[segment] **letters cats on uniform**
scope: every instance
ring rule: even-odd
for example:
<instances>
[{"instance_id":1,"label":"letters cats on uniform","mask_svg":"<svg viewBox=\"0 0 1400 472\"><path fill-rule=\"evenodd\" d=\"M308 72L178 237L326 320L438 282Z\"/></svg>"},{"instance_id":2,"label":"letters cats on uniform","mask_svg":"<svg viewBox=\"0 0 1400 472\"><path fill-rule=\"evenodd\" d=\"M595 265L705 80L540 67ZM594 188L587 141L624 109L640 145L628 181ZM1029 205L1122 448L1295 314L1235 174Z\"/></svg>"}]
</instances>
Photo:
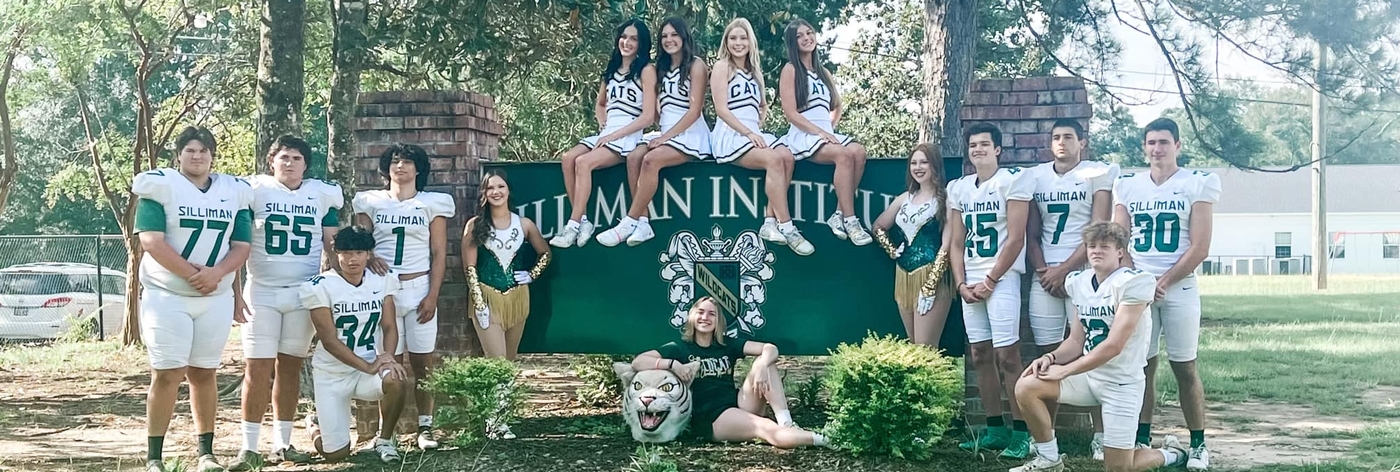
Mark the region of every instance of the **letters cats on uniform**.
<instances>
[{"instance_id":1,"label":"letters cats on uniform","mask_svg":"<svg viewBox=\"0 0 1400 472\"><path fill-rule=\"evenodd\" d=\"M635 371L630 363L618 362L613 366L623 385L622 414L631 431L633 438L638 442L659 443L673 441L688 427L692 410L692 394L689 382L684 382L671 370L653 370ZM692 380L700 367L697 362L675 367L681 370L688 370Z\"/></svg>"}]
</instances>

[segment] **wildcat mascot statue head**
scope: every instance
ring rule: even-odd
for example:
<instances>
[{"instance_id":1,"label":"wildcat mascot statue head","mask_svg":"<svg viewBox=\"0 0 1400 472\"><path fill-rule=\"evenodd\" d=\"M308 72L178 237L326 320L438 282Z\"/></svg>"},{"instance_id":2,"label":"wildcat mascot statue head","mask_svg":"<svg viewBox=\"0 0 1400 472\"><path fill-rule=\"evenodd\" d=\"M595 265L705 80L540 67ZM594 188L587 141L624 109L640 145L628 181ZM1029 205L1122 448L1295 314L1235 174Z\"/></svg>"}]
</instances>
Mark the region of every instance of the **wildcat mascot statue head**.
<instances>
[{"instance_id":1,"label":"wildcat mascot statue head","mask_svg":"<svg viewBox=\"0 0 1400 472\"><path fill-rule=\"evenodd\" d=\"M653 370L635 371L629 363L620 362L613 365L623 385L622 414L636 441L650 443L662 443L675 440L688 426L692 411L692 394L689 383L681 381L677 375L669 370ZM690 369L692 380L699 364L678 365L676 369Z\"/></svg>"}]
</instances>

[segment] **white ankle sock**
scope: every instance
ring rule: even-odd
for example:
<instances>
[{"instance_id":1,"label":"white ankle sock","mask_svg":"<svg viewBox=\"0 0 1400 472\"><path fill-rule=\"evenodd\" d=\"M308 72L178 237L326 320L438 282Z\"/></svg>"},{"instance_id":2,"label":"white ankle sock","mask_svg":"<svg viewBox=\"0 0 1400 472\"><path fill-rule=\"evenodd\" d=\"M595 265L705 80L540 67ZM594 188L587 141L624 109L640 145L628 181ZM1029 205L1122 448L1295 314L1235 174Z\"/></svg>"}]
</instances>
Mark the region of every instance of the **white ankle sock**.
<instances>
[{"instance_id":1,"label":"white ankle sock","mask_svg":"<svg viewBox=\"0 0 1400 472\"><path fill-rule=\"evenodd\" d=\"M639 218L638 217L637 222L640 224L645 224L649 223L649 217L645 216L643 216Z\"/></svg>"},{"instance_id":2,"label":"white ankle sock","mask_svg":"<svg viewBox=\"0 0 1400 472\"><path fill-rule=\"evenodd\" d=\"M794 231L796 229L791 220L787 222L781 223L778 226L780 231L786 233Z\"/></svg>"},{"instance_id":3,"label":"white ankle sock","mask_svg":"<svg viewBox=\"0 0 1400 472\"><path fill-rule=\"evenodd\" d=\"M858 217L854 216L849 216L845 217L843 221L847 224L855 224L859 223L859 221Z\"/></svg>"},{"instance_id":4,"label":"white ankle sock","mask_svg":"<svg viewBox=\"0 0 1400 472\"><path fill-rule=\"evenodd\" d=\"M619 228L634 228L639 221L628 216L624 216L620 221L618 225Z\"/></svg>"},{"instance_id":5,"label":"white ankle sock","mask_svg":"<svg viewBox=\"0 0 1400 472\"><path fill-rule=\"evenodd\" d=\"M574 220L570 220L566 223L565 228L568 229L574 229L578 228L581 224L580 222Z\"/></svg>"},{"instance_id":6,"label":"white ankle sock","mask_svg":"<svg viewBox=\"0 0 1400 472\"><path fill-rule=\"evenodd\" d=\"M590 222L589 221L588 219L585 214L585 216L581 217L580 222L581 224Z\"/></svg>"},{"instance_id":7,"label":"white ankle sock","mask_svg":"<svg viewBox=\"0 0 1400 472\"><path fill-rule=\"evenodd\" d=\"M777 421L779 425L784 425L792 422L790 410L784 409L780 410L775 410L775 416Z\"/></svg>"},{"instance_id":8,"label":"white ankle sock","mask_svg":"<svg viewBox=\"0 0 1400 472\"><path fill-rule=\"evenodd\" d=\"M418 415L418 423L419 427L432 427L432 420L433 419L431 415Z\"/></svg>"},{"instance_id":9,"label":"white ankle sock","mask_svg":"<svg viewBox=\"0 0 1400 472\"><path fill-rule=\"evenodd\" d=\"M813 445L819 447L823 447L827 446L828 442L827 438L821 434L816 432L812 432L813 438Z\"/></svg>"},{"instance_id":10,"label":"white ankle sock","mask_svg":"<svg viewBox=\"0 0 1400 472\"><path fill-rule=\"evenodd\" d=\"M777 221L775 217L765 217L764 222L764 224L777 224Z\"/></svg>"},{"instance_id":11,"label":"white ankle sock","mask_svg":"<svg viewBox=\"0 0 1400 472\"><path fill-rule=\"evenodd\" d=\"M1179 459L1177 451L1172 450L1168 448L1157 449L1161 452L1164 458L1164 465L1169 466L1173 464Z\"/></svg>"},{"instance_id":12,"label":"white ankle sock","mask_svg":"<svg viewBox=\"0 0 1400 472\"><path fill-rule=\"evenodd\" d=\"M277 441L274 445L274 449L283 449L291 446L291 438L294 428L294 421L274 421L274 440Z\"/></svg>"},{"instance_id":13,"label":"white ankle sock","mask_svg":"<svg viewBox=\"0 0 1400 472\"><path fill-rule=\"evenodd\" d=\"M262 424L244 421L243 423L243 450L256 451L258 450L259 437Z\"/></svg>"},{"instance_id":14,"label":"white ankle sock","mask_svg":"<svg viewBox=\"0 0 1400 472\"><path fill-rule=\"evenodd\" d=\"M1052 461L1058 460L1060 456L1058 448L1058 444L1056 439L1052 437L1048 442L1042 443L1035 443L1035 446L1037 453L1041 458Z\"/></svg>"}]
</instances>

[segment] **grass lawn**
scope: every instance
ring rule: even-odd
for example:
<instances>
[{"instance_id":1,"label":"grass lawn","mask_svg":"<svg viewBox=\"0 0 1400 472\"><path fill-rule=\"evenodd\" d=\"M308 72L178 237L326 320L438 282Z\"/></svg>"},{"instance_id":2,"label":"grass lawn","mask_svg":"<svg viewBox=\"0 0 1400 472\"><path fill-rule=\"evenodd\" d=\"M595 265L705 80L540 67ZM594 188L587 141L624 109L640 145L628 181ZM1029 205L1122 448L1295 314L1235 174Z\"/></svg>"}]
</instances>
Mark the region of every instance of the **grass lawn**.
<instances>
[{"instance_id":1,"label":"grass lawn","mask_svg":"<svg viewBox=\"0 0 1400 472\"><path fill-rule=\"evenodd\" d=\"M1367 278L1334 276L1331 292L1311 293L1304 277L1203 277L1204 317L1199 363L1209 402L1236 404L1245 402L1305 407L1315 415L1360 426L1346 431L1299 433L1291 437L1342 441L1341 459L1295 466L1261 465L1232 472L1335 472L1400 470L1400 408L1362 399L1377 389L1400 386L1400 277ZM578 383L558 357L528 356L521 367L537 372L522 383L532 388L531 409L515 428L519 440L478 443L429 454L406 453L404 466L388 470L520 471L824 471L828 470L1001 472L1018 463L959 451L954 437L934 444L935 457L926 463L884 458L856 458L837 451L817 450L781 451L763 445L679 443L638 451L615 409L583 406L571 394ZM39 347L0 346L0 405L0 466L0 470L134 470L144 443L143 403L146 378L144 353L103 342ZM237 452L237 398L221 401L217 450L226 459ZM1067 465L1075 471L1101 470L1101 465L1087 459L1087 437L1061 437L1061 449L1072 457ZM360 455L352 463L266 470L385 471L370 455ZM186 418L171 431L182 439L166 457L193 455L187 404L182 401L179 412ZM7 448L35 443L40 450L91 451L95 443L99 452L80 457L75 453L41 460L31 453L8 453ZM798 406L793 409L799 423L810 428L825 423L822 411ZM1175 383L1168 374L1159 376L1159 404L1176 404ZM242 366L227 360L219 375L221 384L237 380ZM1264 427L1248 415L1222 419L1241 430ZM41 437L43 426L67 421L79 428ZM800 398L802 372L788 381L789 397ZM305 433L298 429L296 442L305 443Z\"/></svg>"}]
</instances>

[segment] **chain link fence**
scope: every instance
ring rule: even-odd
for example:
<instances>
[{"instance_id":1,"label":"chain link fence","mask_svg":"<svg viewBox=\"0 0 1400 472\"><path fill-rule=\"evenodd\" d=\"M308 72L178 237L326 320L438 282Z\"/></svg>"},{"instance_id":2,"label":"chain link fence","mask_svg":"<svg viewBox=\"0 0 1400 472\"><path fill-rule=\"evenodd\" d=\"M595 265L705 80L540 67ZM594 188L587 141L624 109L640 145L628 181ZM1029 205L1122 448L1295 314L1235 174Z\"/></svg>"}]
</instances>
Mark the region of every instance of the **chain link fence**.
<instances>
[{"instance_id":1,"label":"chain link fence","mask_svg":"<svg viewBox=\"0 0 1400 472\"><path fill-rule=\"evenodd\" d=\"M120 335L124 318L127 279L126 268L128 254L121 235L21 235L17 236L0 236L0 341L59 339L104 339Z\"/></svg>"}]
</instances>

